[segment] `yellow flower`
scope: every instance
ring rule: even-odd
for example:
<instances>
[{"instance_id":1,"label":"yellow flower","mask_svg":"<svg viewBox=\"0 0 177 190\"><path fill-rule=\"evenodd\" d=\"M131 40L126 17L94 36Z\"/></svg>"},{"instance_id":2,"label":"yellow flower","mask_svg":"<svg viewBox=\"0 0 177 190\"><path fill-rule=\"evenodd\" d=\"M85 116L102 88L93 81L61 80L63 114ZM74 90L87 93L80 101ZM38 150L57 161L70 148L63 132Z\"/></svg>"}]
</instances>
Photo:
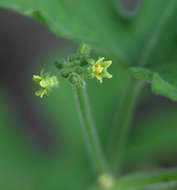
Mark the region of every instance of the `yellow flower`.
<instances>
[{"instance_id":1,"label":"yellow flower","mask_svg":"<svg viewBox=\"0 0 177 190\"><path fill-rule=\"evenodd\" d=\"M112 61L110 60L105 61L105 58L103 57L101 58L100 58L94 63L92 65L89 69L92 77L96 77L100 82L101 83L103 82L103 78L111 79L112 77L112 76L107 70L110 66L112 63Z\"/></svg>"},{"instance_id":2,"label":"yellow flower","mask_svg":"<svg viewBox=\"0 0 177 190\"><path fill-rule=\"evenodd\" d=\"M40 87L40 89L35 92L35 95L41 97L39 98L43 98L44 96L49 94L49 93L53 88L58 86L58 80L56 76L50 76L50 74L46 73L45 74L42 70L40 74L41 75L33 75L33 81L37 83Z\"/></svg>"}]
</instances>

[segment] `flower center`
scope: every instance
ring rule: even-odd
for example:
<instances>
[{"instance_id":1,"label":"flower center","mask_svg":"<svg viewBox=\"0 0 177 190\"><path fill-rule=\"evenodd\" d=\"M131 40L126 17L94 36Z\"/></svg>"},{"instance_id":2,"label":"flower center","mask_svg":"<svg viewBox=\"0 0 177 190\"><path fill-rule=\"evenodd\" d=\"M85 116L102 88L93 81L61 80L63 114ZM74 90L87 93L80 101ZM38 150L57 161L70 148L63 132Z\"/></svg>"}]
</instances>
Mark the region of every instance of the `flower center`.
<instances>
[{"instance_id":1,"label":"flower center","mask_svg":"<svg viewBox=\"0 0 177 190\"><path fill-rule=\"evenodd\" d=\"M95 65L95 74L98 75L99 75L103 72L104 68L99 64Z\"/></svg>"}]
</instances>

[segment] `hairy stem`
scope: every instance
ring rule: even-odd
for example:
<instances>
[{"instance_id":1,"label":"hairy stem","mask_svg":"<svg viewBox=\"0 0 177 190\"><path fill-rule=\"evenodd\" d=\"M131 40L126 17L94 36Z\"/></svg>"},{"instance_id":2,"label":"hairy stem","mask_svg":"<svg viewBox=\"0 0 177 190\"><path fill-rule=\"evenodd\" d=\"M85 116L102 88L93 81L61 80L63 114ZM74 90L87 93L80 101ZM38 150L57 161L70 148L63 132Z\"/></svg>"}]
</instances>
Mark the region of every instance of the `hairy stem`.
<instances>
[{"instance_id":1,"label":"hairy stem","mask_svg":"<svg viewBox=\"0 0 177 190\"><path fill-rule=\"evenodd\" d=\"M81 126L82 126L84 136L87 146L89 154L95 167L96 171L98 175L101 175L105 173L108 173L108 170L104 156L102 151L98 137L95 129L90 111L87 94L86 89L86 87L84 87L76 86L75 88L76 98L80 115Z\"/></svg>"},{"instance_id":2,"label":"hairy stem","mask_svg":"<svg viewBox=\"0 0 177 190\"><path fill-rule=\"evenodd\" d=\"M111 161L113 164L113 168L118 174L120 173L123 166L123 161L126 148L126 146L131 125L134 112L137 98L139 93L142 86L142 82L132 79L132 80L128 86L126 91L126 95L123 98L120 105L117 110L116 113L113 126L111 133L111 138L110 142L109 147L111 151L110 153L111 157Z\"/></svg>"}]
</instances>

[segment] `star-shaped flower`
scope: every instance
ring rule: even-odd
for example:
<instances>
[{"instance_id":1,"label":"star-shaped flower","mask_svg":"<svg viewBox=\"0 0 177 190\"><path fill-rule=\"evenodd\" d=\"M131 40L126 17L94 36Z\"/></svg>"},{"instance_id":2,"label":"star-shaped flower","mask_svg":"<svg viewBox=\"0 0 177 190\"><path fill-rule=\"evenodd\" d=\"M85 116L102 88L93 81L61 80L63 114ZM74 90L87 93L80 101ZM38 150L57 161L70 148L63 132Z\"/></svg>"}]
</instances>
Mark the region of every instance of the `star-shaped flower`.
<instances>
[{"instance_id":1,"label":"star-shaped flower","mask_svg":"<svg viewBox=\"0 0 177 190\"><path fill-rule=\"evenodd\" d=\"M91 75L94 79L95 76L100 82L101 83L103 82L103 78L111 79L112 77L112 76L107 70L110 66L112 63L112 61L110 60L105 60L105 58L103 57L101 58L100 58L89 67L89 71Z\"/></svg>"},{"instance_id":2,"label":"star-shaped flower","mask_svg":"<svg viewBox=\"0 0 177 190\"><path fill-rule=\"evenodd\" d=\"M40 87L40 89L35 92L35 95L41 97L39 98L43 98L46 94L47 96L53 88L57 87L59 82L58 81L57 77L56 76L52 76L48 73L43 73L45 72L41 71L40 75L33 75L33 81L35 81Z\"/></svg>"}]
</instances>

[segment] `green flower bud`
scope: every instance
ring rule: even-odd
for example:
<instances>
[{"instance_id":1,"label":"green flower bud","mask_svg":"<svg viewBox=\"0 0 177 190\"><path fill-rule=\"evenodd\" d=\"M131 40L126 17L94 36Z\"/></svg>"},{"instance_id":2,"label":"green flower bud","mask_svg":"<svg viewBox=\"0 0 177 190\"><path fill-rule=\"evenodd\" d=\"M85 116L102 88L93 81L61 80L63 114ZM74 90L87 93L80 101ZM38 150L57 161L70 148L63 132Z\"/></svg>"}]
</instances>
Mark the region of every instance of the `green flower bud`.
<instances>
[{"instance_id":1,"label":"green flower bud","mask_svg":"<svg viewBox=\"0 0 177 190\"><path fill-rule=\"evenodd\" d=\"M90 46L86 45L87 44L82 44L79 49L79 54L82 55L88 56L90 54L91 50Z\"/></svg>"}]
</instances>

